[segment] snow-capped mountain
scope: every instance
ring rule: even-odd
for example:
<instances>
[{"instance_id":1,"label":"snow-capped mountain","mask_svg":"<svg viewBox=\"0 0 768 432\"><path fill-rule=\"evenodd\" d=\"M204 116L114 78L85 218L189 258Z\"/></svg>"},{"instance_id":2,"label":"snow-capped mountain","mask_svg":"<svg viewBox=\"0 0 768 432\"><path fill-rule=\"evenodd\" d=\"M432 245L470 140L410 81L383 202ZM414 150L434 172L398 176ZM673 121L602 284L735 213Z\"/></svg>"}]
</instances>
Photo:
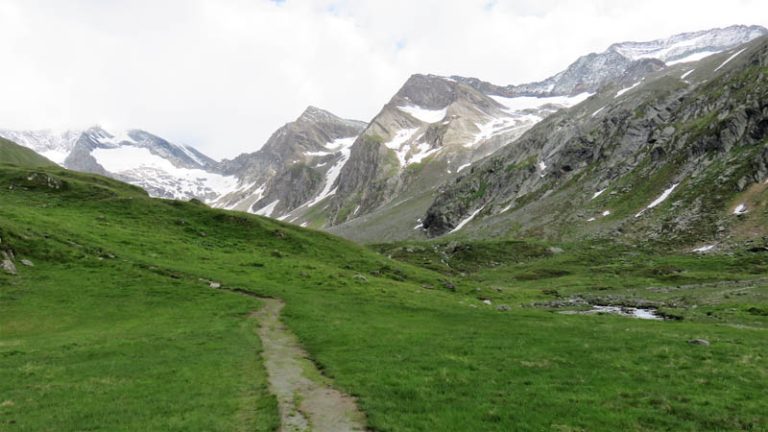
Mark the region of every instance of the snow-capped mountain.
<instances>
[{"instance_id":1,"label":"snow-capped mountain","mask_svg":"<svg viewBox=\"0 0 768 432\"><path fill-rule=\"evenodd\" d=\"M380 208L429 194L445 181L506 144L513 141L528 129L551 113L585 99L590 94L583 94L575 97L541 98L522 97L510 98L487 95L454 79L431 75L413 75L374 119L353 145L349 160L340 171L338 193L330 199L326 211L327 223L332 226L370 213Z\"/></svg>"},{"instance_id":2,"label":"snow-capped mountain","mask_svg":"<svg viewBox=\"0 0 768 432\"><path fill-rule=\"evenodd\" d=\"M542 81L518 85L498 86L474 78L452 77L485 93L509 97L524 96L571 96L585 92L594 92L606 84L620 80L635 82L645 74L679 63L699 60L707 56L722 52L755 39L768 33L768 29L760 26L750 26L737 25L728 27L680 34L668 38L645 42L626 42L614 44L601 53L593 53L580 57L565 70Z\"/></svg>"},{"instance_id":3,"label":"snow-capped mountain","mask_svg":"<svg viewBox=\"0 0 768 432\"><path fill-rule=\"evenodd\" d=\"M188 146L174 144L139 129L115 134L97 127L82 131L0 131L0 135L31 148L68 168L107 175L141 186L155 196L180 199L199 198L216 207L246 211L329 231L362 241L408 238L413 235L440 234L485 216L480 207L467 214L461 204L448 199L448 207L435 220L435 196L473 174L478 167L488 167L487 160L506 152L514 155L515 163L489 169L492 174L501 169L514 175L536 177L513 193L524 194L549 181L548 173L555 168L570 172L572 165L553 166L561 146L583 155L593 154L586 135L574 143L558 139L560 131L572 131L615 112L615 107L636 99L651 80L672 75L682 88L694 82L707 82L701 71L717 72L742 52L746 43L768 33L764 27L735 26L683 34L648 42L625 42L612 45L603 52L580 57L565 70L543 81L519 85L499 86L473 78L413 74L369 123L344 119L311 105L295 120L276 130L260 150L217 163ZM480 179L463 187L479 195L489 183ZM715 65L709 64L724 55L728 57ZM535 135L527 132L536 126Z\"/></svg>"},{"instance_id":4,"label":"snow-capped mountain","mask_svg":"<svg viewBox=\"0 0 768 432\"><path fill-rule=\"evenodd\" d=\"M62 165L71 152L76 142L80 137L81 131L66 130L64 131L42 130L32 131L17 131L4 129L0 129L0 137L4 138L31 149L37 153L58 164Z\"/></svg>"},{"instance_id":5,"label":"snow-capped mountain","mask_svg":"<svg viewBox=\"0 0 768 432\"><path fill-rule=\"evenodd\" d=\"M679 34L668 38L647 42L627 42L611 45L607 51L614 51L631 60L637 60L649 58L660 60L669 65L699 60L710 55L722 52L739 45L746 43L764 35L768 34L768 30L761 26L750 26L737 25L729 27Z\"/></svg>"},{"instance_id":6,"label":"snow-capped mountain","mask_svg":"<svg viewBox=\"0 0 768 432\"><path fill-rule=\"evenodd\" d=\"M219 174L212 168L216 165L213 160L191 147L172 143L148 132L137 129L114 133L97 126L84 130L74 130L59 132L46 130L38 131L22 131L0 130L0 136L25 146L69 169L106 175L142 187L154 196L166 198L181 199L197 198L208 202L236 188L239 182L235 177Z\"/></svg>"}]
</instances>

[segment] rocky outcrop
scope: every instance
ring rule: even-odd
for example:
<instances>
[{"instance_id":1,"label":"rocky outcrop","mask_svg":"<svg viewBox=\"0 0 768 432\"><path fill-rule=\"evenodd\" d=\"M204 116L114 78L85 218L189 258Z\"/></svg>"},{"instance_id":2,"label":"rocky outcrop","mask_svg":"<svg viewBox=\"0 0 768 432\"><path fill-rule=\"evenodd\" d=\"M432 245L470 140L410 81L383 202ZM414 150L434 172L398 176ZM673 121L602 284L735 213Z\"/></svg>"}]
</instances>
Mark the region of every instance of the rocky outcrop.
<instances>
[{"instance_id":1,"label":"rocky outcrop","mask_svg":"<svg viewBox=\"0 0 768 432\"><path fill-rule=\"evenodd\" d=\"M16 275L17 271L16 267L14 263L14 257L12 251L8 250L2 250L0 253L0 270L8 274L12 275Z\"/></svg>"}]
</instances>

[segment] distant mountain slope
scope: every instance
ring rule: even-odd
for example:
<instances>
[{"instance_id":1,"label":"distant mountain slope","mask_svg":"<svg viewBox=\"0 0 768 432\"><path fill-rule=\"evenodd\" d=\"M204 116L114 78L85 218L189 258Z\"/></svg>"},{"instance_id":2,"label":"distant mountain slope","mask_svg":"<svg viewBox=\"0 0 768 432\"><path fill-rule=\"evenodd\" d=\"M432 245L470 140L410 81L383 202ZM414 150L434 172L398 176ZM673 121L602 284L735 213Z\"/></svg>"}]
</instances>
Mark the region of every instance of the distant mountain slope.
<instances>
[{"instance_id":1,"label":"distant mountain slope","mask_svg":"<svg viewBox=\"0 0 768 432\"><path fill-rule=\"evenodd\" d=\"M766 235L766 199L768 171L768 38L763 38L695 63L679 64L650 75L629 86L608 86L592 98L568 111L557 113L535 127L513 145L506 147L443 188L423 218L423 225L431 237L457 231L483 236L512 232L556 238L591 235L675 242L726 242L733 237Z\"/></svg>"},{"instance_id":2,"label":"distant mountain slope","mask_svg":"<svg viewBox=\"0 0 768 432\"><path fill-rule=\"evenodd\" d=\"M514 99L488 96L451 78L429 75L413 75L374 118L357 139L351 142L349 158L340 170L333 194L324 201L315 201L312 208L299 208L286 216L287 220L320 228L337 225L434 190L437 186L518 136L538 121L560 108L572 105L585 98L587 94L571 98L523 98Z\"/></svg>"},{"instance_id":3,"label":"distant mountain slope","mask_svg":"<svg viewBox=\"0 0 768 432\"><path fill-rule=\"evenodd\" d=\"M50 156L52 160L60 165L74 170L105 175L140 186L154 196L166 198L183 199L197 198L209 202L238 186L237 178L220 175L212 168L216 165L213 160L191 147L172 143L148 132L136 129L117 133L110 132L100 127L93 127L85 130L58 132L48 130L36 131L22 131L0 130L0 136L13 140L43 155Z\"/></svg>"},{"instance_id":4,"label":"distant mountain slope","mask_svg":"<svg viewBox=\"0 0 768 432\"><path fill-rule=\"evenodd\" d=\"M55 166L56 164L33 151L8 140L0 138L0 164L9 164L24 167L36 167Z\"/></svg>"},{"instance_id":5,"label":"distant mountain slope","mask_svg":"<svg viewBox=\"0 0 768 432\"><path fill-rule=\"evenodd\" d=\"M563 71L543 81L519 85L499 86L473 78L413 74L369 123L344 119L311 105L296 120L279 128L259 150L217 163L188 146L174 144L140 129L115 134L98 127L82 131L58 132L0 130L0 134L33 149L70 169L103 174L140 186L154 196L178 199L198 198L215 207L240 210L285 220L299 225L328 230L362 242L425 237L423 222L428 224L430 235L439 235L459 224L452 215L444 221L424 220L442 186L456 185L484 159L507 151L535 159L541 156L530 142L519 138L538 123L539 146L546 146L548 153L539 161L518 161L541 175L551 166L550 156L560 148L551 147L566 127L591 127L582 107L596 107L591 121L602 119L616 102L624 101L657 77L680 72L678 81L685 83L700 80L700 73L692 71L745 43L768 33L767 29L757 26L735 26L688 33L648 42L625 42L611 45L603 52L584 55ZM565 123L541 122L556 113L556 119L570 119Z\"/></svg>"},{"instance_id":6,"label":"distant mountain slope","mask_svg":"<svg viewBox=\"0 0 768 432\"><path fill-rule=\"evenodd\" d=\"M626 42L614 44L602 53L593 53L580 57L565 70L540 82L501 87L473 78L453 77L486 93L510 97L521 96L552 96L573 95L584 92L594 92L603 86L621 78L634 70L627 79L639 79L644 74L671 65L699 60L709 55L722 52L768 34L768 29L761 26L734 25L730 27L678 34L668 38L645 42Z\"/></svg>"}]
</instances>

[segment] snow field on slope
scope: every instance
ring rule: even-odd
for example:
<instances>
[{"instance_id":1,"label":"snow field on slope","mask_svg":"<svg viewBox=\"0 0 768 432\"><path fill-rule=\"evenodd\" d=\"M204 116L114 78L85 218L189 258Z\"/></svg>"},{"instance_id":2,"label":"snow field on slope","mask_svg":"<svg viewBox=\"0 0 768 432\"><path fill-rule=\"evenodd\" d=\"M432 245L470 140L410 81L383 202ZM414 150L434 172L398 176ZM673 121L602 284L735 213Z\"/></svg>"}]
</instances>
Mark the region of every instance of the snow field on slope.
<instances>
[{"instance_id":1,"label":"snow field on slope","mask_svg":"<svg viewBox=\"0 0 768 432\"><path fill-rule=\"evenodd\" d=\"M155 155L144 147L124 146L106 149L101 148L95 149L91 153L98 163L108 171L115 174L136 177L140 180L155 180L158 172L178 180L179 186L174 194L178 198L188 198L192 196L204 195L206 190L221 195L235 191L238 187L238 180L232 176L225 176L208 172L198 169L177 168L170 161Z\"/></svg>"}]
</instances>

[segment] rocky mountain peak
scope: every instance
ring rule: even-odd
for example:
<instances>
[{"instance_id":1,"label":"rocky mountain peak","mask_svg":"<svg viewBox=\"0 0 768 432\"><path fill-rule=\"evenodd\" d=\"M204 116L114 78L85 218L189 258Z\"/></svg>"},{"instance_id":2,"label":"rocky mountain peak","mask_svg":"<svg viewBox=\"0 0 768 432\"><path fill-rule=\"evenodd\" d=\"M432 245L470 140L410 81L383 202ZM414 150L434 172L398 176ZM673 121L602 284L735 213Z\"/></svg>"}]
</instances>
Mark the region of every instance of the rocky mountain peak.
<instances>
[{"instance_id":1,"label":"rocky mountain peak","mask_svg":"<svg viewBox=\"0 0 768 432\"><path fill-rule=\"evenodd\" d=\"M327 111L317 107L311 105L307 107L297 119L296 121L299 121L315 123L325 122L340 121L341 119L333 114Z\"/></svg>"},{"instance_id":2,"label":"rocky mountain peak","mask_svg":"<svg viewBox=\"0 0 768 432\"><path fill-rule=\"evenodd\" d=\"M587 54L579 58L563 71L542 81L516 85L498 86L476 79L455 76L451 77L484 93L508 97L529 96L541 97L546 96L572 96L584 92L595 92L602 86L620 79L631 70L635 76L643 68L653 71L665 66L690 61L695 61L749 42L768 33L768 29L758 26L735 25L730 27L678 34L664 39L642 42L624 42L611 45L604 52ZM654 59L656 63L648 63Z\"/></svg>"},{"instance_id":3,"label":"rocky mountain peak","mask_svg":"<svg viewBox=\"0 0 768 432\"><path fill-rule=\"evenodd\" d=\"M666 63L673 63L685 61L692 56L711 54L724 51L738 45L744 44L768 33L768 29L761 26L735 25L723 28L717 28L701 31L682 33L666 38L643 42L624 42L611 45L605 53L616 53L630 60L653 58L660 60Z\"/></svg>"},{"instance_id":4,"label":"rocky mountain peak","mask_svg":"<svg viewBox=\"0 0 768 432\"><path fill-rule=\"evenodd\" d=\"M457 82L453 79L434 75L430 75L414 74L408 79L396 94L394 98L401 98L411 104L422 108L435 110L444 108L453 102L456 98L456 86Z\"/></svg>"}]
</instances>

